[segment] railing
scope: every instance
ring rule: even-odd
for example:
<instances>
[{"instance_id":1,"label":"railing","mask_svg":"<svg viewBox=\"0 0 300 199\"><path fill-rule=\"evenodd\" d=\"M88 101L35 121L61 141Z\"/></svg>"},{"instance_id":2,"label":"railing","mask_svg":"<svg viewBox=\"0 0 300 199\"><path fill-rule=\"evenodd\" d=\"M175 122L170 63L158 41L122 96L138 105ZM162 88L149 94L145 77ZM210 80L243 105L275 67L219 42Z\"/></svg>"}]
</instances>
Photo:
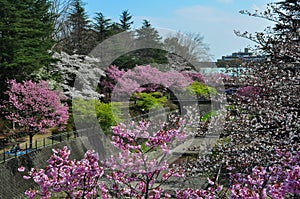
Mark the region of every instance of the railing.
<instances>
[{"instance_id":1,"label":"railing","mask_svg":"<svg viewBox=\"0 0 300 199\"><path fill-rule=\"evenodd\" d=\"M0 151L0 163L2 163L14 158L30 153L39 149L44 148L49 146L53 146L59 143L70 140L83 135L83 133L88 133L88 129L77 130L77 131L63 133L43 138L35 139L32 144L32 148L29 148L28 143L20 143L20 148L23 150L19 151L10 152L10 148L6 147L4 147L4 142L2 148ZM132 117L127 120L124 120L123 123L129 122L132 121L137 121L143 119L148 119L154 117L158 117L162 114L168 114L166 115L174 114L178 113L179 110L168 111L168 110L163 109L161 110L153 111L150 113L142 114L136 117ZM211 102L212 101L203 100L198 102L204 104Z\"/></svg>"},{"instance_id":2,"label":"railing","mask_svg":"<svg viewBox=\"0 0 300 199\"><path fill-rule=\"evenodd\" d=\"M32 152L49 146L53 146L59 143L70 140L83 135L83 133L86 133L88 129L83 129L85 130L80 130L69 132L58 134L43 138L35 139L32 144L32 148L29 148L29 147L28 143L20 143L19 145L22 150L16 150L14 151L7 147L4 147L4 142L3 145L3 149L1 149L0 154L0 163L3 163L9 160Z\"/></svg>"}]
</instances>

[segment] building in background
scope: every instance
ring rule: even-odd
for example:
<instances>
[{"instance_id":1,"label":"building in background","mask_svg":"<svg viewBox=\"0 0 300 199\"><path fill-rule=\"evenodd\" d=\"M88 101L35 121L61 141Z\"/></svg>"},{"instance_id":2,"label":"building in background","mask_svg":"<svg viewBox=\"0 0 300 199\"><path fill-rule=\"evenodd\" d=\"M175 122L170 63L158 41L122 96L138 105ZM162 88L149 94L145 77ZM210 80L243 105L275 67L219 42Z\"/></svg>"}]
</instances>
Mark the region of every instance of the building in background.
<instances>
[{"instance_id":1,"label":"building in background","mask_svg":"<svg viewBox=\"0 0 300 199\"><path fill-rule=\"evenodd\" d=\"M244 62L256 62L263 61L267 58L264 56L258 55L254 55L254 53L249 51L249 49L245 47L244 52L235 52L230 55L226 56L222 56L222 58L217 60L216 65L221 68L226 67L240 67L240 65Z\"/></svg>"}]
</instances>

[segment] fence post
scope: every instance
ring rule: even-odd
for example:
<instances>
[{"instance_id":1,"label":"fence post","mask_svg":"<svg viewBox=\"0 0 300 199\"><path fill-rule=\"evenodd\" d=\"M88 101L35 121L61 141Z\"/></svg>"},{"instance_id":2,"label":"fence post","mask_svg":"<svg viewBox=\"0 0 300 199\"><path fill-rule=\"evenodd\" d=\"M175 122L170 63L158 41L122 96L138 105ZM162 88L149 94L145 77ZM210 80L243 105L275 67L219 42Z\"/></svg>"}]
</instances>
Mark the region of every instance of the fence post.
<instances>
[{"instance_id":1,"label":"fence post","mask_svg":"<svg viewBox=\"0 0 300 199\"><path fill-rule=\"evenodd\" d=\"M36 151L38 147L37 146L37 140L35 140L36 147Z\"/></svg>"},{"instance_id":2,"label":"fence post","mask_svg":"<svg viewBox=\"0 0 300 199\"><path fill-rule=\"evenodd\" d=\"M52 134L51 139L52 137L51 141L52 139L52 147L54 143L54 138Z\"/></svg>"},{"instance_id":3,"label":"fence post","mask_svg":"<svg viewBox=\"0 0 300 199\"><path fill-rule=\"evenodd\" d=\"M28 146L27 148L27 143L25 143L25 147L26 155L28 151L27 152Z\"/></svg>"},{"instance_id":4,"label":"fence post","mask_svg":"<svg viewBox=\"0 0 300 199\"><path fill-rule=\"evenodd\" d=\"M5 163L5 154L6 156L5 151L5 147L4 142L2 142L3 154L3 160Z\"/></svg>"},{"instance_id":5,"label":"fence post","mask_svg":"<svg viewBox=\"0 0 300 199\"><path fill-rule=\"evenodd\" d=\"M43 138L43 148L45 148L45 138Z\"/></svg>"}]
</instances>

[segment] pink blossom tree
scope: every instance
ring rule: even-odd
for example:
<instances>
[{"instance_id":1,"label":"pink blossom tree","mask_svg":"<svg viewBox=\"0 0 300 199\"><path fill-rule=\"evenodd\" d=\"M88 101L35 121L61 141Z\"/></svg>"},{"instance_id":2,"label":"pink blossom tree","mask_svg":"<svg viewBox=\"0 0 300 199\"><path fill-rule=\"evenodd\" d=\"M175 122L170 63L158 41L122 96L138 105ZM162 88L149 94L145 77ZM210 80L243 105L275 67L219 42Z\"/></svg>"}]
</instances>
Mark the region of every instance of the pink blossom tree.
<instances>
[{"instance_id":1,"label":"pink blossom tree","mask_svg":"<svg viewBox=\"0 0 300 199\"><path fill-rule=\"evenodd\" d=\"M211 154L204 156L199 156L198 160L190 164L191 170L196 171L191 175L201 175L204 173L212 173L216 179L228 180L228 173L240 173L241 176L247 176L263 167L267 171L269 168L269 163L275 160L282 165L284 161L281 156L276 156L276 150L281 149L288 149L288 152L293 153L300 150L299 140L300 136L299 113L299 79L300 75L299 64L300 56L299 49L299 18L294 20L293 16L299 16L299 3L296 1L285 0L269 5L266 11L252 13L244 10L243 13L273 21L280 29L269 29L269 31L254 34L244 33L238 33L239 36L245 37L254 41L258 44L259 49L268 55L266 61L245 63L246 70L238 77L229 77L224 81L232 87L241 86L237 93L227 96L229 104L226 118L224 131L222 133L222 140L215 145ZM246 187L254 193L255 191L254 187L249 187L248 182L243 182ZM281 30L281 28L291 28L291 30ZM238 186L235 190L241 190ZM254 172L252 168L257 168Z\"/></svg>"},{"instance_id":2,"label":"pink blossom tree","mask_svg":"<svg viewBox=\"0 0 300 199\"><path fill-rule=\"evenodd\" d=\"M70 151L66 146L62 149L53 150L53 154L48 161L48 166L44 169L35 169L33 168L22 178L27 179L33 179L39 186L39 190L31 189L26 190L25 194L30 198L34 198L38 197L46 199L51 197L56 193L67 198L92 198L96 197L101 190L103 195L105 195L106 191L99 180L101 176L103 176L104 171L102 167L99 166L99 161L98 157L96 153L92 151L87 151L83 159L78 161L74 160L69 160ZM25 172L25 167L21 166L18 170L21 172Z\"/></svg>"},{"instance_id":3,"label":"pink blossom tree","mask_svg":"<svg viewBox=\"0 0 300 199\"><path fill-rule=\"evenodd\" d=\"M226 187L219 184L208 179L210 187L206 190L186 188L188 189L178 189L176 192L176 198L184 199L187 198L208 198L215 199L213 198L252 199L263 199L272 198L276 199L293 198L300 198L300 152L290 152L287 150L277 150L276 155L280 161L280 162L276 160L269 163L269 167L257 166L253 167L251 172L247 174L243 173L230 173L230 185Z\"/></svg>"},{"instance_id":4,"label":"pink blossom tree","mask_svg":"<svg viewBox=\"0 0 300 199\"><path fill-rule=\"evenodd\" d=\"M46 199L54 196L55 192L67 198L95 198L100 195L103 198L133 198L152 198L154 199L175 197L179 199L220 198L226 198L265 199L269 198L282 199L287 197L296 198L300 197L300 152L290 152L287 150L277 150L276 155L281 162L275 160L266 167L259 166L255 166L249 174L231 172L230 177L230 186L223 186L209 179L208 178L209 187L205 189L182 188L178 187L173 190L167 191L160 185L168 182L169 178L184 178L186 171L179 165L175 167L170 166L163 158L170 152L170 143L176 139L183 140L186 135L178 129L160 130L150 135L150 125L146 122L139 122L138 124L132 123L128 125L121 124L113 128L115 134L112 139L114 146L120 149L120 153L100 163L97 154L92 151L87 151L83 159L79 161L73 160L69 160L70 151L65 146L63 149L53 150L54 153L48 161L48 166L44 169L31 169L24 179L33 179L39 186L39 190L27 189L25 193L30 199L40 197ZM21 167L17 170L24 173L25 167ZM158 154L162 151L160 158L153 156L153 154Z\"/></svg>"},{"instance_id":5,"label":"pink blossom tree","mask_svg":"<svg viewBox=\"0 0 300 199\"><path fill-rule=\"evenodd\" d=\"M41 81L37 83L31 81L31 80L18 83L14 80L8 81L9 88L6 92L8 98L1 107L2 111L7 119L12 121L20 126L25 128L30 138L30 148L32 148L32 140L34 135L39 131L45 134L46 128L53 127L58 127L61 131L65 126L68 120L68 108L67 104L61 104L61 100L65 99L61 93L56 91L50 90L46 81Z\"/></svg>"},{"instance_id":6,"label":"pink blossom tree","mask_svg":"<svg viewBox=\"0 0 300 199\"><path fill-rule=\"evenodd\" d=\"M193 78L199 81L204 81L202 74L193 74L183 73L172 71L163 72L149 65L144 66L137 66L134 68L127 71L121 70L114 66L109 67L105 70L107 77L99 83L101 88L101 92L104 94L108 92L110 93L112 92L125 95L127 94L131 94L136 91L137 92L150 92L159 91L166 92L166 89L175 90L177 91L185 89L187 86L193 82Z\"/></svg>"},{"instance_id":7,"label":"pink blossom tree","mask_svg":"<svg viewBox=\"0 0 300 199\"><path fill-rule=\"evenodd\" d=\"M186 135L181 128L171 128L163 130L163 128L157 131L151 130L150 123L142 121L137 124L133 122L128 125L121 124L112 128L114 135L112 138L112 143L121 151L116 155L103 162L108 171L107 179L111 181L111 185L105 187L113 197L121 198L119 197L124 196L139 198L169 198L171 195L160 186L168 181L167 180L173 177L177 178L184 177L183 169L179 167L172 167L167 163L166 158L170 153L175 140L180 141L185 139Z\"/></svg>"},{"instance_id":8,"label":"pink blossom tree","mask_svg":"<svg viewBox=\"0 0 300 199\"><path fill-rule=\"evenodd\" d=\"M119 153L99 163L97 155L92 151L88 151L83 159L79 161L73 160L68 160L70 152L66 147L60 150L53 150L54 153L48 161L48 166L44 169L31 169L28 174L24 176L24 179L33 179L39 186L38 190L29 189L24 193L31 198L41 197L42 198L49 198L56 193L64 194L69 198L95 198L99 193L104 198L114 197L155 198L169 198L172 196L160 186L172 177L177 178L184 176L182 167L170 167L165 158L170 153L171 145L175 140L182 141L187 136L180 127L176 128L161 129L157 131L153 131L149 122L141 122L136 124L133 122L128 125L123 124L113 127L114 134L112 138L113 145L121 151ZM23 172L26 167L20 167L18 171Z\"/></svg>"}]
</instances>

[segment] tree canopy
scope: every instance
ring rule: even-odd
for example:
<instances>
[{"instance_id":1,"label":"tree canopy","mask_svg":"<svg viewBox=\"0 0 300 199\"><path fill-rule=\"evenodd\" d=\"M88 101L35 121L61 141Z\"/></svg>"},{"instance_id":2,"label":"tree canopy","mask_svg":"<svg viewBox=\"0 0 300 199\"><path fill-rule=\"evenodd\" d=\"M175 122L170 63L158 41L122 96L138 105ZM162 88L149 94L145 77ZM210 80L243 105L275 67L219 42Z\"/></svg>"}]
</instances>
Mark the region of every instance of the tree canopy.
<instances>
[{"instance_id":1,"label":"tree canopy","mask_svg":"<svg viewBox=\"0 0 300 199\"><path fill-rule=\"evenodd\" d=\"M54 60L49 52L54 44L53 36L54 28L54 16L49 12L50 4L48 0L26 0L22 1L8 0L1 0L0 3L0 71L1 69L0 78L0 90L6 90L6 80L14 78L19 81L31 79L32 78L32 72L36 71L45 66L48 66Z\"/></svg>"}]
</instances>

